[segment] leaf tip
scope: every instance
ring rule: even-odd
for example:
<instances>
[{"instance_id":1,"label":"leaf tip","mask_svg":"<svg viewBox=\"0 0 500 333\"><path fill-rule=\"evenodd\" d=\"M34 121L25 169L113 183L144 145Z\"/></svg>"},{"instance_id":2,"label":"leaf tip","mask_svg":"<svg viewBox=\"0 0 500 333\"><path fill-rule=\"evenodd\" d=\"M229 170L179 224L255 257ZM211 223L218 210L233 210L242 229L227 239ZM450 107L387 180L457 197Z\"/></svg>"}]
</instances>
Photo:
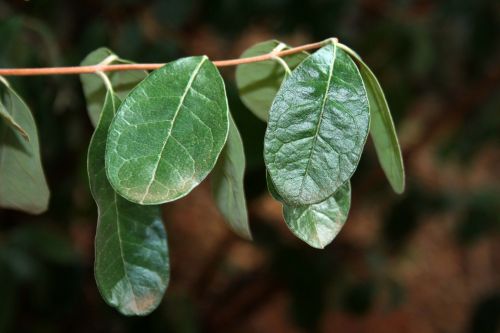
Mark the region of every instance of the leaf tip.
<instances>
[{"instance_id":1,"label":"leaf tip","mask_svg":"<svg viewBox=\"0 0 500 333\"><path fill-rule=\"evenodd\" d=\"M393 189L396 194L400 195L404 193L405 189L405 182L403 178L403 181L399 184L391 184Z\"/></svg>"}]
</instances>

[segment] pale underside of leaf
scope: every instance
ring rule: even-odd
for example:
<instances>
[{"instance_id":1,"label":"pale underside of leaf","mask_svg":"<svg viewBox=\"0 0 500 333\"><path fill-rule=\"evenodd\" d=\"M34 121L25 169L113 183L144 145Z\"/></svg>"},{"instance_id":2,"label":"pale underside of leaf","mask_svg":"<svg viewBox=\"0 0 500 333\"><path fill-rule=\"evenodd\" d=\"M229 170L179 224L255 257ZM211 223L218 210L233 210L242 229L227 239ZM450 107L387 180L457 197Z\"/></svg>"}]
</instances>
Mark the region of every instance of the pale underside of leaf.
<instances>
[{"instance_id":1,"label":"pale underside of leaf","mask_svg":"<svg viewBox=\"0 0 500 333\"><path fill-rule=\"evenodd\" d=\"M351 177L357 166L368 134L370 118L367 94L360 74L355 64L346 53L334 44L328 44L302 62L282 84L272 105L265 140L264 156L267 168L277 191L286 203L293 205L301 205L317 203L323 201L330 196Z\"/></svg>"},{"instance_id":2,"label":"pale underside of leaf","mask_svg":"<svg viewBox=\"0 0 500 333\"><path fill-rule=\"evenodd\" d=\"M98 222L95 243L95 276L100 292L107 303L116 308L125 315L146 315L155 309L161 301L169 280L169 265L166 235L161 218L161 212L158 206L142 206L128 201L117 194L108 182L105 171L105 146L108 129L117 108L120 103L119 99L109 91L105 99L104 108L89 147L88 158L88 173L91 192L98 207Z\"/></svg>"},{"instance_id":3,"label":"pale underside of leaf","mask_svg":"<svg viewBox=\"0 0 500 333\"><path fill-rule=\"evenodd\" d=\"M121 106L111 126L108 136L106 156L106 165L108 177L112 185L119 194L132 201L144 204L157 204L175 200L186 195L205 178L213 168L226 140L228 132L228 108L224 84L217 68L204 56L184 58L170 63L154 72L133 90Z\"/></svg>"},{"instance_id":4,"label":"pale underside of leaf","mask_svg":"<svg viewBox=\"0 0 500 333\"><path fill-rule=\"evenodd\" d=\"M252 238L249 225L244 186L245 157L242 139L231 115L229 118L229 132L226 144L212 173L211 184L212 182L212 189L216 204L227 222L233 231L242 237L250 240Z\"/></svg>"},{"instance_id":5,"label":"pale underside of leaf","mask_svg":"<svg viewBox=\"0 0 500 333\"><path fill-rule=\"evenodd\" d=\"M30 140L26 140L25 136L18 130L9 125L4 121L0 121L0 207L19 210L34 214L39 214L47 210L50 197L50 192L45 177L41 162L38 135L35 121L28 107L12 88L2 80L5 86L0 88L0 99L1 107L26 133Z\"/></svg>"},{"instance_id":6,"label":"pale underside of leaf","mask_svg":"<svg viewBox=\"0 0 500 333\"><path fill-rule=\"evenodd\" d=\"M291 231L299 238L313 247L321 249L333 241L340 231L347 219L350 206L350 183L348 182L342 186L329 198L322 202L315 204L303 206L290 206L286 204L283 205L283 214L286 222Z\"/></svg>"},{"instance_id":7,"label":"pale underside of leaf","mask_svg":"<svg viewBox=\"0 0 500 333\"><path fill-rule=\"evenodd\" d=\"M360 66L360 71L367 90L370 107L371 118L370 133L373 140L376 152L382 168L392 187L396 193L403 193L405 186L405 176L403 160L393 120L383 91L375 75L356 53L346 46L342 45L345 50L352 55Z\"/></svg>"},{"instance_id":8,"label":"pale underside of leaf","mask_svg":"<svg viewBox=\"0 0 500 333\"><path fill-rule=\"evenodd\" d=\"M264 121L267 121L270 108L276 94L286 74L284 66L276 58L271 60L239 65L236 67L236 83L242 102L259 118ZM282 46L282 50L286 50L291 47L276 40L269 40L254 45L245 51L241 56L241 58L251 57L270 53L278 47ZM309 55L306 51L293 54L281 58L289 69L293 69Z\"/></svg>"}]
</instances>

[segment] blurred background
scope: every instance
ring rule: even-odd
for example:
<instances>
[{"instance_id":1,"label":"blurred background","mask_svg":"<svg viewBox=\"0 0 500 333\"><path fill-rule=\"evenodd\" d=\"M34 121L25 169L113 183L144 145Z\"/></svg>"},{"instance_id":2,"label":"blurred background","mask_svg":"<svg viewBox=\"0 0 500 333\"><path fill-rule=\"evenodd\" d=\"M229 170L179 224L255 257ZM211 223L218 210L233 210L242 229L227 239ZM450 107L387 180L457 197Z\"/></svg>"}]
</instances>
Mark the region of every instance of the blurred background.
<instances>
[{"instance_id":1,"label":"blurred background","mask_svg":"<svg viewBox=\"0 0 500 333\"><path fill-rule=\"evenodd\" d=\"M138 0L78 1L20 0L0 2L0 67L35 67L79 64L86 54L101 46L108 46L120 56L139 62L165 62L187 55L207 54L211 59L235 58L254 43L277 37L294 46L335 36L358 52L374 70L386 93L398 130L407 172L407 192L395 196L380 169L370 140L353 181L353 200L350 217L337 239L323 251L312 249L291 235L282 220L280 205L266 193L262 143L265 126L241 104L234 86L234 68L223 69L231 110L241 130L247 155L246 186L254 243L237 238L225 226L214 205L207 181L181 201L163 207L171 256L171 282L161 306L147 318L126 318L104 303L93 279L93 240L96 222L96 208L90 195L86 175L86 151L93 130L87 114L78 76L9 78L28 103L38 123L44 165L52 193L50 211L38 217L1 209L0 213L0 332L371 332L413 332L424 333L469 332L500 333L500 2L493 0L446 1L328 0Z\"/></svg>"}]
</instances>

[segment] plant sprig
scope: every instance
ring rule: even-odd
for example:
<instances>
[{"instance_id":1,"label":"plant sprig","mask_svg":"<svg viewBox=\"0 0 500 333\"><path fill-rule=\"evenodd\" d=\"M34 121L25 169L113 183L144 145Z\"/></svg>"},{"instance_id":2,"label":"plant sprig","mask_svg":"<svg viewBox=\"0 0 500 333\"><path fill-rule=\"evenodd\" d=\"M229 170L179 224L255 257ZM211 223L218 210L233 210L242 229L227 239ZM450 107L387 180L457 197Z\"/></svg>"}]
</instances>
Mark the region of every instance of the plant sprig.
<instances>
[{"instance_id":1,"label":"plant sprig","mask_svg":"<svg viewBox=\"0 0 500 333\"><path fill-rule=\"evenodd\" d=\"M268 189L273 198L282 203L284 220L292 233L312 247L323 248L333 241L346 221L351 204L350 182L359 162L368 134L372 136L380 163L393 189L400 194L404 189L404 167L393 121L381 87L375 76L357 53L333 37L324 41L292 47L275 40L259 43L246 50L241 58L212 61L206 56L185 57L165 64L137 64L120 58L110 50L101 48L88 55L80 66L67 67L0 69L1 76L80 74L90 119L96 128L88 150L88 175L91 192L98 208L95 269L96 282L105 301L125 315L146 315L158 306L168 285L170 274L166 233L159 206L186 196L210 174L215 202L230 228L243 238L252 239L251 227L247 212L244 185L245 159L244 144L230 112L224 81L217 67L236 66L236 83L242 101L258 118L267 123L264 150ZM0 206L36 214L47 210L49 195L40 160L36 126L27 107L4 78L0 76L0 153L7 162L0 165ZM22 144L24 150L11 149ZM306 51L320 49L311 54Z\"/></svg>"}]
</instances>

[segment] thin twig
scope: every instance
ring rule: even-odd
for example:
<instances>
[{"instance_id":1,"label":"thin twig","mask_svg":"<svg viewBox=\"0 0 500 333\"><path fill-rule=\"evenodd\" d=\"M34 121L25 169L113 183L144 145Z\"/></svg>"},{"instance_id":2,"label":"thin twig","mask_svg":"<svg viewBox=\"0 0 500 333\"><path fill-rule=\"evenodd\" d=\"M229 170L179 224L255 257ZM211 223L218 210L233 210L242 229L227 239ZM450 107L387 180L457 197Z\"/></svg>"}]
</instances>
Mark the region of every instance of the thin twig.
<instances>
[{"instance_id":1,"label":"thin twig","mask_svg":"<svg viewBox=\"0 0 500 333\"><path fill-rule=\"evenodd\" d=\"M101 72L122 71L131 70L153 70L166 65L162 63L151 63L149 64L117 64L113 65L105 64L86 66L55 67L37 68L8 68L0 69L0 76L25 76L48 75L58 75L79 74L83 74ZM218 67L224 67L263 61L272 59L272 58L277 56L281 57L297 53L308 50L319 48L332 40L330 39L324 41L307 44L278 52L251 57L225 60L217 60L212 62Z\"/></svg>"}]
</instances>

